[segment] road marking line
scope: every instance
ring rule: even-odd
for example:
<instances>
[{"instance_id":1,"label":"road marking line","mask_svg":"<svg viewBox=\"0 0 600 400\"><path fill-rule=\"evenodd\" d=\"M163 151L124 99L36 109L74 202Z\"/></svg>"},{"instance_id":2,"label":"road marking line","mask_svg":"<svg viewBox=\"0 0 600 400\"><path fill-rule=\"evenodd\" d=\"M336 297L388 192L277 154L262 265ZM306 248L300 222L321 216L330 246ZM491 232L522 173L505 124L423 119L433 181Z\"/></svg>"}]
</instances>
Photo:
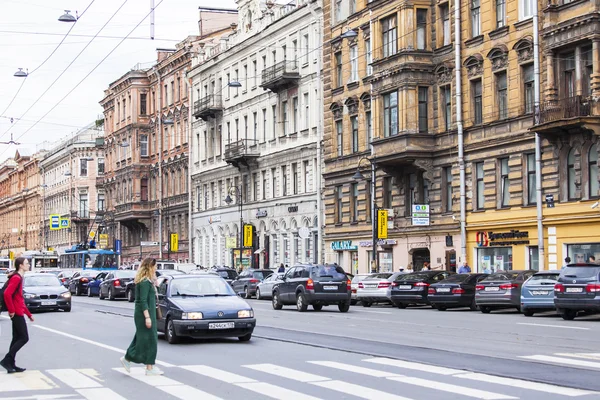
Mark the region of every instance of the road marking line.
<instances>
[{"instance_id":1,"label":"road marking line","mask_svg":"<svg viewBox=\"0 0 600 400\"><path fill-rule=\"evenodd\" d=\"M262 372L266 372L270 374L294 380L305 383L317 382L322 381L327 381L331 379L325 377L296 370L272 364L266 364L245 365L242 367L248 368Z\"/></svg>"},{"instance_id":2,"label":"road marking line","mask_svg":"<svg viewBox=\"0 0 600 400\"><path fill-rule=\"evenodd\" d=\"M323 382L312 382L311 384L324 388L348 394L352 396L359 397L365 399L371 400L375 399L380 400L412 400L405 397L399 396L378 390L342 381L334 380Z\"/></svg>"},{"instance_id":3,"label":"road marking line","mask_svg":"<svg viewBox=\"0 0 600 400\"><path fill-rule=\"evenodd\" d=\"M459 378L473 380L482 382L495 384L536 391L573 397L581 396L596 393L594 392L542 383L533 382L519 379L499 377L485 374L475 373L458 374L456 377Z\"/></svg>"},{"instance_id":4,"label":"road marking line","mask_svg":"<svg viewBox=\"0 0 600 400\"><path fill-rule=\"evenodd\" d=\"M453 369L425 364L392 359L384 358L372 358L361 360L363 361L377 364L384 365L392 366L400 368L420 371L442 375L453 375L466 372L462 370Z\"/></svg>"},{"instance_id":5,"label":"road marking line","mask_svg":"<svg viewBox=\"0 0 600 400\"><path fill-rule=\"evenodd\" d=\"M554 353L554 355L566 357L583 358L585 359L600 360L600 353Z\"/></svg>"},{"instance_id":6,"label":"road marking line","mask_svg":"<svg viewBox=\"0 0 600 400\"><path fill-rule=\"evenodd\" d=\"M40 371L34 370L29 370L22 373L16 374L0 374L0 392L26 391L33 390L48 390L60 387Z\"/></svg>"},{"instance_id":7,"label":"road marking line","mask_svg":"<svg viewBox=\"0 0 600 400\"><path fill-rule=\"evenodd\" d=\"M101 388L78 389L77 392L81 395L88 400L127 400L126 398L121 396L112 390L108 388L101 387Z\"/></svg>"},{"instance_id":8,"label":"road marking line","mask_svg":"<svg viewBox=\"0 0 600 400\"><path fill-rule=\"evenodd\" d=\"M319 365L331 368L340 370L353 372L374 377L382 378L395 377L401 377L402 375L397 374L389 372L378 370L352 365L341 363L329 361L308 361L308 363Z\"/></svg>"},{"instance_id":9,"label":"road marking line","mask_svg":"<svg viewBox=\"0 0 600 400\"><path fill-rule=\"evenodd\" d=\"M547 324L527 323L516 323L519 325L535 326L544 327L560 328L565 329L585 330L590 330L590 328L581 327L569 326L553 325Z\"/></svg>"},{"instance_id":10,"label":"road marking line","mask_svg":"<svg viewBox=\"0 0 600 400\"><path fill-rule=\"evenodd\" d=\"M209 393L200 390L167 377L163 376L145 376L145 368L133 367L135 368L131 368L131 373L127 373L123 368L114 368L113 370L129 376L141 382L158 389L174 397L184 400L192 399L213 400L222 400L222 399Z\"/></svg>"},{"instance_id":11,"label":"road marking line","mask_svg":"<svg viewBox=\"0 0 600 400\"><path fill-rule=\"evenodd\" d=\"M462 386L445 383L414 377L389 377L387 379L427 388L434 390L438 390L485 400L517 399L516 397L470 388Z\"/></svg>"},{"instance_id":12,"label":"road marking line","mask_svg":"<svg viewBox=\"0 0 600 400\"><path fill-rule=\"evenodd\" d=\"M576 366L593 368L600 369L600 363L592 362L581 360L577 360L557 357L542 355L534 355L532 356L522 356L518 357L521 358L536 361L541 361Z\"/></svg>"},{"instance_id":13,"label":"road marking line","mask_svg":"<svg viewBox=\"0 0 600 400\"><path fill-rule=\"evenodd\" d=\"M393 314L390 312L379 311L369 310L353 310L353 312L364 313L368 313L385 314Z\"/></svg>"},{"instance_id":14,"label":"road marking line","mask_svg":"<svg viewBox=\"0 0 600 400\"><path fill-rule=\"evenodd\" d=\"M243 383L254 383L258 382L257 380L232 373L225 371L212 367L205 365L192 365L188 366L180 366L180 368L202 375L228 383L232 384Z\"/></svg>"},{"instance_id":15,"label":"road marking line","mask_svg":"<svg viewBox=\"0 0 600 400\"><path fill-rule=\"evenodd\" d=\"M194 365L190 366L182 366L181 368L204 376L222 381L260 394L266 396L277 399L312 400L319 400L318 398L264 382L260 382L256 380L208 366L204 365ZM262 372L266 372L262 369L258 370Z\"/></svg>"},{"instance_id":16,"label":"road marking line","mask_svg":"<svg viewBox=\"0 0 600 400\"><path fill-rule=\"evenodd\" d=\"M69 386L75 389L94 388L101 388L102 386L100 383L94 380L78 371L74 369L53 369L51 370L47 370L48 373L64 383Z\"/></svg>"},{"instance_id":17,"label":"road marking line","mask_svg":"<svg viewBox=\"0 0 600 400\"><path fill-rule=\"evenodd\" d=\"M125 354L126 350L121 349L99 342L84 338L64 332L35 324L32 324L34 327L53 333L64 336L68 338L76 340L119 353L121 354ZM156 364L166 367L174 367L174 365L163 361L156 360Z\"/></svg>"}]
</instances>

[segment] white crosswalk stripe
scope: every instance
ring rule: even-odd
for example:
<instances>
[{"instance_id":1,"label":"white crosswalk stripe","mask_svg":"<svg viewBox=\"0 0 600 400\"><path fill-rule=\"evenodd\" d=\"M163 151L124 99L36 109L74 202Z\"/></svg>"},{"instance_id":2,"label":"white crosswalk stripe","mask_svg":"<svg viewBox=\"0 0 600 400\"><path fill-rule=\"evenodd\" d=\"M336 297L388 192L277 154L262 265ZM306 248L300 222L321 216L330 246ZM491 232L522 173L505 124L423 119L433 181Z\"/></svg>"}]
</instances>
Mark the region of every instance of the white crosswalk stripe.
<instances>
[{"instance_id":1,"label":"white crosswalk stripe","mask_svg":"<svg viewBox=\"0 0 600 400\"><path fill-rule=\"evenodd\" d=\"M7 391L26 391L49 390L59 387L54 382L40 371L33 370L18 374L0 374L0 393Z\"/></svg>"},{"instance_id":2,"label":"white crosswalk stripe","mask_svg":"<svg viewBox=\"0 0 600 400\"><path fill-rule=\"evenodd\" d=\"M536 361L553 364L565 365L576 366L595 369L600 369L600 362L596 362L588 361L581 359L576 359L564 357L568 354L561 353L557 353L557 355L562 355L562 357L551 356L547 355L540 355L522 356L518 358L532 361ZM573 357L570 353L568 356ZM583 358L580 354L579 358Z\"/></svg>"}]
</instances>

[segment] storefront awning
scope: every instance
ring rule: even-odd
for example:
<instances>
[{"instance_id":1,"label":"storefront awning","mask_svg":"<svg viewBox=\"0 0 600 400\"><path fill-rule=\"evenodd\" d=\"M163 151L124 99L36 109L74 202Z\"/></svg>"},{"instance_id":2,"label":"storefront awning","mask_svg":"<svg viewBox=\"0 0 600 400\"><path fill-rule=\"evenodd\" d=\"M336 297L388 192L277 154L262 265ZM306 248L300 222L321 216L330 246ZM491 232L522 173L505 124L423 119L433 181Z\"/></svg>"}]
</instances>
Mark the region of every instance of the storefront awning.
<instances>
[{"instance_id":1,"label":"storefront awning","mask_svg":"<svg viewBox=\"0 0 600 400\"><path fill-rule=\"evenodd\" d=\"M253 253L255 254L259 254L263 253L265 249L262 248L257 250Z\"/></svg>"}]
</instances>

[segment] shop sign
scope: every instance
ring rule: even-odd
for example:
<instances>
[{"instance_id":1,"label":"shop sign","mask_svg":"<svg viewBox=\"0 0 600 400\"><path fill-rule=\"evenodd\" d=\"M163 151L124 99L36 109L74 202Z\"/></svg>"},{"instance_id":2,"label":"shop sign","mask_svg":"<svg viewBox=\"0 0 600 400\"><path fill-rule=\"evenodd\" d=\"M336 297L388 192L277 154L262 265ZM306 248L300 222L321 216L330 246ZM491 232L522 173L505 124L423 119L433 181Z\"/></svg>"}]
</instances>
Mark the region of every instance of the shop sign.
<instances>
[{"instance_id":1,"label":"shop sign","mask_svg":"<svg viewBox=\"0 0 600 400\"><path fill-rule=\"evenodd\" d=\"M256 214L256 218L260 218L267 217L267 210L258 210Z\"/></svg>"},{"instance_id":2,"label":"shop sign","mask_svg":"<svg viewBox=\"0 0 600 400\"><path fill-rule=\"evenodd\" d=\"M383 239L377 241L377 245L380 246L390 246L395 245L397 244L397 240L391 239ZM372 241L363 241L359 242L359 247L372 247Z\"/></svg>"},{"instance_id":3,"label":"shop sign","mask_svg":"<svg viewBox=\"0 0 600 400\"><path fill-rule=\"evenodd\" d=\"M476 233L476 240L478 247L503 246L529 244L530 242L528 239L528 232L521 232L517 230L511 230L510 232L496 233L489 231L488 232L480 231Z\"/></svg>"},{"instance_id":4,"label":"shop sign","mask_svg":"<svg viewBox=\"0 0 600 400\"><path fill-rule=\"evenodd\" d=\"M335 251L352 250L357 250L358 247L356 245L352 246L352 241L336 241L331 243L331 249Z\"/></svg>"},{"instance_id":5,"label":"shop sign","mask_svg":"<svg viewBox=\"0 0 600 400\"><path fill-rule=\"evenodd\" d=\"M548 194L545 196L545 200L548 208L554 208L555 206L554 202L554 198L553 194Z\"/></svg>"},{"instance_id":6,"label":"shop sign","mask_svg":"<svg viewBox=\"0 0 600 400\"><path fill-rule=\"evenodd\" d=\"M218 222L221 222L221 216L219 215L215 216L212 216L208 218L209 225L210 224Z\"/></svg>"},{"instance_id":7,"label":"shop sign","mask_svg":"<svg viewBox=\"0 0 600 400\"><path fill-rule=\"evenodd\" d=\"M412 226L429 226L430 222L430 210L429 205L423 205L414 204L412 207Z\"/></svg>"},{"instance_id":8,"label":"shop sign","mask_svg":"<svg viewBox=\"0 0 600 400\"><path fill-rule=\"evenodd\" d=\"M298 206L290 206L289 205L288 210L289 213L298 212Z\"/></svg>"},{"instance_id":9,"label":"shop sign","mask_svg":"<svg viewBox=\"0 0 600 400\"><path fill-rule=\"evenodd\" d=\"M237 238L235 237L226 237L226 248L228 249L232 249L237 247Z\"/></svg>"}]
</instances>

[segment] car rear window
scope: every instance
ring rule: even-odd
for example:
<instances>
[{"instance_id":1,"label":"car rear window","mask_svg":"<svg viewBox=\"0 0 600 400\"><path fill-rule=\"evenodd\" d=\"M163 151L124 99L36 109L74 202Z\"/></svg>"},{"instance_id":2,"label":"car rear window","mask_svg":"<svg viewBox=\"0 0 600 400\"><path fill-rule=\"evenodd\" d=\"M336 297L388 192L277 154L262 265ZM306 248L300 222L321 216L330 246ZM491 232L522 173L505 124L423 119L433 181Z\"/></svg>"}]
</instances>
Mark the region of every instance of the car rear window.
<instances>
[{"instance_id":1,"label":"car rear window","mask_svg":"<svg viewBox=\"0 0 600 400\"><path fill-rule=\"evenodd\" d=\"M530 279L530 281L553 280L555 281L557 280L559 275L557 274L535 274L537 275L533 275Z\"/></svg>"},{"instance_id":2,"label":"car rear window","mask_svg":"<svg viewBox=\"0 0 600 400\"><path fill-rule=\"evenodd\" d=\"M391 277L392 275L392 273L376 273L378 274L374 274L364 279L367 280L372 280L387 279Z\"/></svg>"},{"instance_id":3,"label":"car rear window","mask_svg":"<svg viewBox=\"0 0 600 400\"><path fill-rule=\"evenodd\" d=\"M501 272L503 273L495 273L490 275L482 280L482 282L487 281L508 281L513 280L518 278L519 274L520 273L505 272Z\"/></svg>"},{"instance_id":4,"label":"car rear window","mask_svg":"<svg viewBox=\"0 0 600 400\"><path fill-rule=\"evenodd\" d=\"M226 279L236 279L234 278L238 275L233 271L227 270L218 270L220 271L216 271L220 276Z\"/></svg>"},{"instance_id":5,"label":"car rear window","mask_svg":"<svg viewBox=\"0 0 600 400\"><path fill-rule=\"evenodd\" d=\"M400 275L396 278L396 281L412 280L416 281L420 281L428 279L431 275L427 273L419 272L415 272L417 273L411 273Z\"/></svg>"},{"instance_id":6,"label":"car rear window","mask_svg":"<svg viewBox=\"0 0 600 400\"><path fill-rule=\"evenodd\" d=\"M361 281L365 280L368 276L369 275L357 275L353 277L352 282L353 283L361 282Z\"/></svg>"},{"instance_id":7,"label":"car rear window","mask_svg":"<svg viewBox=\"0 0 600 400\"><path fill-rule=\"evenodd\" d=\"M114 273L115 277L120 278L135 278L136 274L136 271L128 270L120 270L122 271L117 271Z\"/></svg>"},{"instance_id":8,"label":"car rear window","mask_svg":"<svg viewBox=\"0 0 600 400\"><path fill-rule=\"evenodd\" d=\"M260 271L254 271L253 274L253 278L257 279L261 279L261 280L265 278L266 277L270 276L272 273L271 271L271 273Z\"/></svg>"},{"instance_id":9,"label":"car rear window","mask_svg":"<svg viewBox=\"0 0 600 400\"><path fill-rule=\"evenodd\" d=\"M325 277L329 276L335 279L346 279L346 273L341 267L332 265L321 265L310 269L313 276L321 277Z\"/></svg>"},{"instance_id":10,"label":"car rear window","mask_svg":"<svg viewBox=\"0 0 600 400\"><path fill-rule=\"evenodd\" d=\"M565 276L581 278L591 278L597 276L600 272L600 267L565 267L561 272L561 276Z\"/></svg>"},{"instance_id":11,"label":"car rear window","mask_svg":"<svg viewBox=\"0 0 600 400\"><path fill-rule=\"evenodd\" d=\"M464 282L468 279L469 279L471 275L467 274L453 274L455 275L451 275L444 280L443 281L443 282L454 283L460 283Z\"/></svg>"}]
</instances>

